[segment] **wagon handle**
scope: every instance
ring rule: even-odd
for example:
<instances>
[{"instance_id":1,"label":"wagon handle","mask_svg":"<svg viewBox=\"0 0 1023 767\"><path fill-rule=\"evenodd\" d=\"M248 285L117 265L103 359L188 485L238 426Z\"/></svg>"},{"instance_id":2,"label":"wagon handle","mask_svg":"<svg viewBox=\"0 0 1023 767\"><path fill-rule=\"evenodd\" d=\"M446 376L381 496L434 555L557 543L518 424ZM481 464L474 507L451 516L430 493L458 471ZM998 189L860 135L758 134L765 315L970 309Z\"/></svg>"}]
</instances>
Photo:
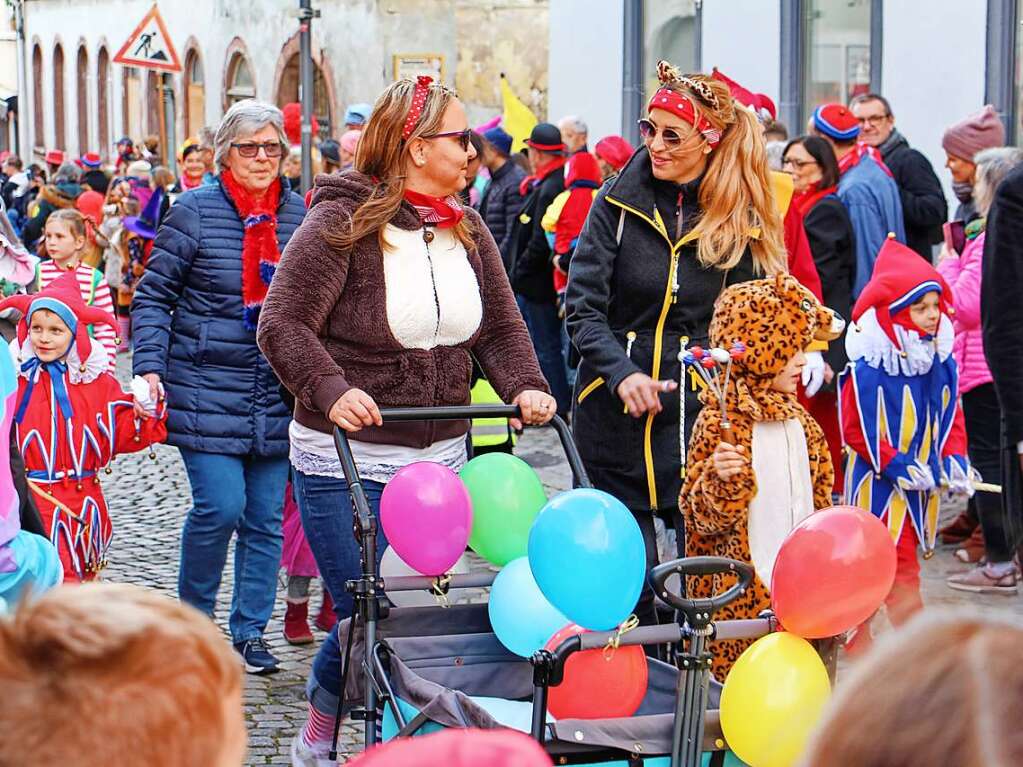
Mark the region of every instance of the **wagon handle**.
<instances>
[{"instance_id":1,"label":"wagon handle","mask_svg":"<svg viewBox=\"0 0 1023 767\"><path fill-rule=\"evenodd\" d=\"M417 407L380 409L380 413L383 423L394 422L473 419L480 418L521 418L521 413L517 405L470 405L466 406ZM335 425L333 431L334 440L344 476L351 492L361 528L365 531L371 523L368 517L369 507L346 432ZM573 475L575 486L587 488L591 485L569 428L560 416L555 415L548 425L557 432Z\"/></svg>"},{"instance_id":2,"label":"wagon handle","mask_svg":"<svg viewBox=\"0 0 1023 767\"><path fill-rule=\"evenodd\" d=\"M754 578L754 570L751 565L723 557L700 556L679 559L661 564L651 570L650 579L655 593L672 607L683 613L689 626L695 629L704 629L710 624L713 613L735 600L749 588ZM740 581L723 593L707 598L689 599L668 590L666 582L670 575L677 574L683 579L687 576L704 576L730 573L737 575Z\"/></svg>"}]
</instances>

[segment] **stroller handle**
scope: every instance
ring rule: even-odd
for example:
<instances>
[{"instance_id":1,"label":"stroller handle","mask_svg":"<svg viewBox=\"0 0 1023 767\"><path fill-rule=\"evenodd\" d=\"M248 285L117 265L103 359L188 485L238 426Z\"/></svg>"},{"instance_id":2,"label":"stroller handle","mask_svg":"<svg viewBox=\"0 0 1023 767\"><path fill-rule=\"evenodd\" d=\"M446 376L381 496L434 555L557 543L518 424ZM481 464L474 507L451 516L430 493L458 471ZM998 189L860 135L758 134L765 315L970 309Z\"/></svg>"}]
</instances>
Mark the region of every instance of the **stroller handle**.
<instances>
[{"instance_id":1,"label":"stroller handle","mask_svg":"<svg viewBox=\"0 0 1023 767\"><path fill-rule=\"evenodd\" d=\"M735 600L753 583L754 571L751 565L723 557L698 556L680 559L661 564L651 570L650 579L655 593L670 605L684 614L690 627L697 629L705 628L710 624L713 613ZM667 589L666 582L672 574L677 574L681 577L690 576L703 576L719 574L733 574L738 576L739 582L723 593L707 598L688 599Z\"/></svg>"},{"instance_id":2,"label":"stroller handle","mask_svg":"<svg viewBox=\"0 0 1023 767\"><path fill-rule=\"evenodd\" d=\"M521 411L517 405L469 405L459 406L393 408L380 409L380 414L384 423L443 420L461 420L481 418L521 418ZM573 475L575 486L587 488L591 485L569 427L560 416L555 415L548 425L557 432ZM346 481L350 488L361 483L347 434L340 427L334 426L334 440Z\"/></svg>"}]
</instances>

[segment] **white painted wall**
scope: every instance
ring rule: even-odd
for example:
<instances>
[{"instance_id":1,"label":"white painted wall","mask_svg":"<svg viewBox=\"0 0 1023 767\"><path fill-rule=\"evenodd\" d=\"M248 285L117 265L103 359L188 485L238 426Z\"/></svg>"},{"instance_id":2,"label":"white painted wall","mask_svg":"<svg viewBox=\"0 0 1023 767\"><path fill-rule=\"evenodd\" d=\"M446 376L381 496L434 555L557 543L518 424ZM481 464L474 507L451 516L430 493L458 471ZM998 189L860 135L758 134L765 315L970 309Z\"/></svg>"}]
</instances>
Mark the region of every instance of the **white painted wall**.
<instances>
[{"instance_id":1,"label":"white painted wall","mask_svg":"<svg viewBox=\"0 0 1023 767\"><path fill-rule=\"evenodd\" d=\"M764 0L704 0L702 22L702 70L709 73L714 66L752 92L767 94L777 105L780 85L780 2Z\"/></svg>"},{"instance_id":2,"label":"white painted wall","mask_svg":"<svg viewBox=\"0 0 1023 767\"><path fill-rule=\"evenodd\" d=\"M549 85L548 118L552 123L567 115L577 115L587 122L591 149L599 138L612 134L622 135L623 43L624 10L622 0L550 0L549 11L550 40L548 81Z\"/></svg>"},{"instance_id":3,"label":"white painted wall","mask_svg":"<svg viewBox=\"0 0 1023 767\"><path fill-rule=\"evenodd\" d=\"M892 104L897 126L913 146L927 156L945 187L951 213L957 203L951 192L951 177L944 167L945 155L941 145L942 134L949 125L980 109L984 105L987 0L928 0L925 13L916 2L884 2L884 18L882 76L882 93Z\"/></svg>"}]
</instances>

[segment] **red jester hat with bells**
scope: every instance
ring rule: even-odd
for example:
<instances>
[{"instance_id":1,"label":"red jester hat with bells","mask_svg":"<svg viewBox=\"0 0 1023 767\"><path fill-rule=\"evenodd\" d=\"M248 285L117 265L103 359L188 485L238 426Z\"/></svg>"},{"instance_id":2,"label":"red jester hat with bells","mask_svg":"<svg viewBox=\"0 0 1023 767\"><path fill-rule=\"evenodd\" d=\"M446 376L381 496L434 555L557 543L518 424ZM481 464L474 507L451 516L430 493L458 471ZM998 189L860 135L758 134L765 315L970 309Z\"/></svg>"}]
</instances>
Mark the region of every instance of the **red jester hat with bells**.
<instances>
[{"instance_id":1,"label":"red jester hat with bells","mask_svg":"<svg viewBox=\"0 0 1023 767\"><path fill-rule=\"evenodd\" d=\"M937 292L939 296L939 307L943 315L950 316L953 312L951 291L944 279L931 265L906 246L889 236L880 249L870 279L854 306L852 316L853 322L859 322L869 310L874 309L877 324L898 351L903 351L903 346L894 327L899 326L909 331L920 332L909 316L909 306L929 292Z\"/></svg>"},{"instance_id":2,"label":"red jester hat with bells","mask_svg":"<svg viewBox=\"0 0 1023 767\"><path fill-rule=\"evenodd\" d=\"M117 322L111 314L95 307L87 305L82 298L76 274L68 271L49 284L44 290L32 295L15 295L0 301L0 311L11 308L18 310L23 315L17 326L18 347L24 348L29 332L29 319L32 313L41 309L46 309L54 313L69 327L75 337L70 346L74 347L84 373L85 364L92 352L93 344L88 331L90 325L106 324L117 331Z\"/></svg>"}]
</instances>

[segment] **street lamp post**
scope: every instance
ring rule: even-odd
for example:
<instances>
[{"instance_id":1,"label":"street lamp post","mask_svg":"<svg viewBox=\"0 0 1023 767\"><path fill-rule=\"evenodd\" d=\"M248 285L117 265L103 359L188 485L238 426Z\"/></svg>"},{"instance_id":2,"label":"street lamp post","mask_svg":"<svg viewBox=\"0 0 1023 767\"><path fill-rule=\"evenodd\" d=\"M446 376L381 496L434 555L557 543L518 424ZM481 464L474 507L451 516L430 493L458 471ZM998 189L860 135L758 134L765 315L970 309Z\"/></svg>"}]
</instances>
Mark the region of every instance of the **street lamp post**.
<instances>
[{"instance_id":1,"label":"street lamp post","mask_svg":"<svg viewBox=\"0 0 1023 767\"><path fill-rule=\"evenodd\" d=\"M299 0L300 42L300 62L301 142L301 181L303 194L312 186L312 123L313 101L313 73L311 24L313 19L319 16L319 12L312 9L312 0Z\"/></svg>"}]
</instances>

